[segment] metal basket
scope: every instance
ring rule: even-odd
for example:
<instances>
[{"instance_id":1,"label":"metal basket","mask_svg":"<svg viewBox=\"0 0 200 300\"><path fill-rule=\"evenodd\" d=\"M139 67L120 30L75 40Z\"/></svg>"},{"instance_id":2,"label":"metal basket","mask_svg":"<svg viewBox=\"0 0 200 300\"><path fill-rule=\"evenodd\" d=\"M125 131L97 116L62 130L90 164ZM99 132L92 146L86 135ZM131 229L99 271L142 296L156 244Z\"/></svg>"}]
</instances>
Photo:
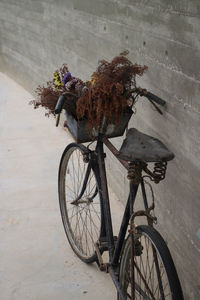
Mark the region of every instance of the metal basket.
<instances>
[{"instance_id":1,"label":"metal basket","mask_svg":"<svg viewBox=\"0 0 200 300\"><path fill-rule=\"evenodd\" d=\"M81 120L82 121L77 121L74 117L70 115L65 110L65 114L67 122L67 127L69 130L71 134L77 143L79 143L90 142L96 139L100 131L93 129L91 133L87 125L87 119ZM126 128L131 117L133 113L132 109L128 106L121 116L118 124L111 124L107 125L106 129L104 134L109 138L117 137L123 135Z\"/></svg>"}]
</instances>

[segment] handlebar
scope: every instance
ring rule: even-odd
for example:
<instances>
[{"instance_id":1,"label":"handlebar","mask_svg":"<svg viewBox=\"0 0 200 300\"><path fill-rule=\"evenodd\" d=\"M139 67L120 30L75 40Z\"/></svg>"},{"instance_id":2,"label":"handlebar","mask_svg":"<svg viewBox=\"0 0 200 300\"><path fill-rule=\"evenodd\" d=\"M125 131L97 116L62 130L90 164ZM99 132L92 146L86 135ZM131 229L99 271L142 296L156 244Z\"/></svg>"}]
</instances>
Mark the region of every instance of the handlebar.
<instances>
[{"instance_id":1,"label":"handlebar","mask_svg":"<svg viewBox=\"0 0 200 300\"><path fill-rule=\"evenodd\" d=\"M56 113L54 114L58 114L61 113L63 105L65 101L65 95L60 95L57 102L54 112Z\"/></svg>"},{"instance_id":2,"label":"handlebar","mask_svg":"<svg viewBox=\"0 0 200 300\"><path fill-rule=\"evenodd\" d=\"M133 100L132 105L133 105L138 95L139 96L143 96L147 98L152 104L158 112L162 115L163 113L157 105L157 104L163 106L166 104L166 101L164 100L152 93L147 91L146 89L138 88L137 87L135 88L130 90L126 93L126 97L131 97L132 96L132 100ZM136 94L136 96L133 96L132 95L132 94Z\"/></svg>"},{"instance_id":3,"label":"handlebar","mask_svg":"<svg viewBox=\"0 0 200 300\"><path fill-rule=\"evenodd\" d=\"M131 94L136 93L138 95L146 97L149 100L155 102L155 103L160 105L163 106L166 104L166 101L164 100L152 93L147 91L146 89L139 88L135 87L137 88L132 89L129 91L128 92L128 96L133 95Z\"/></svg>"},{"instance_id":4,"label":"handlebar","mask_svg":"<svg viewBox=\"0 0 200 300\"><path fill-rule=\"evenodd\" d=\"M155 102L156 103L163 106L166 104L166 101L162 99L150 92L147 92L144 96L150 100Z\"/></svg>"},{"instance_id":5,"label":"handlebar","mask_svg":"<svg viewBox=\"0 0 200 300\"><path fill-rule=\"evenodd\" d=\"M166 103L167 102L154 94L150 92L145 89L139 88L136 87L136 88L129 90L126 94L127 99L129 97L134 93L135 93L138 95L146 97L155 107L158 111L158 112L162 114L161 110L158 108L156 104L162 105L163 107ZM56 113L54 114L60 114L62 110L66 97L66 96L71 95L69 96L77 97L76 95L70 92L66 92L59 96L54 112Z\"/></svg>"},{"instance_id":6,"label":"handlebar","mask_svg":"<svg viewBox=\"0 0 200 300\"><path fill-rule=\"evenodd\" d=\"M60 114L62 110L63 106L67 96L69 95L70 96L77 97L76 95L70 92L67 92L63 93L63 94L59 96L54 112L56 113L54 114Z\"/></svg>"}]
</instances>

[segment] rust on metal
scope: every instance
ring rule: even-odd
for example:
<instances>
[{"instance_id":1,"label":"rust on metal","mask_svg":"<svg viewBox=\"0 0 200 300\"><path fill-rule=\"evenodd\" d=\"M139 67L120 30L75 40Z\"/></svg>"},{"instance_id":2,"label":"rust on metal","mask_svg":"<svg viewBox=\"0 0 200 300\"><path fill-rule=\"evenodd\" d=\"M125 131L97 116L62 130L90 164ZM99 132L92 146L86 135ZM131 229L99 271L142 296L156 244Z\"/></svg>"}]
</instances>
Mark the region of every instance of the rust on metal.
<instances>
[{"instance_id":1,"label":"rust on metal","mask_svg":"<svg viewBox=\"0 0 200 300\"><path fill-rule=\"evenodd\" d=\"M127 177L131 182L132 180L133 184L139 184L141 182L142 176L142 165L139 163L138 163L133 162L129 163L128 173Z\"/></svg>"},{"instance_id":2,"label":"rust on metal","mask_svg":"<svg viewBox=\"0 0 200 300\"><path fill-rule=\"evenodd\" d=\"M166 172L167 168L167 162L165 161L161 161L163 162L156 162L154 165L154 170L153 172L151 171L147 168L147 164L143 166L143 170L144 170L146 174L148 174L150 179L156 183L159 183L160 181L165 179Z\"/></svg>"},{"instance_id":3,"label":"rust on metal","mask_svg":"<svg viewBox=\"0 0 200 300\"><path fill-rule=\"evenodd\" d=\"M154 178L155 183L159 183L161 180L165 179L166 172L167 166L167 162L157 162L156 164L155 162L153 174L155 179Z\"/></svg>"},{"instance_id":4,"label":"rust on metal","mask_svg":"<svg viewBox=\"0 0 200 300\"><path fill-rule=\"evenodd\" d=\"M103 141L104 143L107 147L113 154L123 166L127 169L129 168L127 167L129 167L127 162L119 158L118 157L119 152L113 144L109 141L107 137L103 137Z\"/></svg>"},{"instance_id":5,"label":"rust on metal","mask_svg":"<svg viewBox=\"0 0 200 300\"><path fill-rule=\"evenodd\" d=\"M97 256L99 264L99 268L101 271L105 271L108 272L108 268L107 264L103 262L103 259L101 254L97 243L94 244L95 248L95 249Z\"/></svg>"}]
</instances>

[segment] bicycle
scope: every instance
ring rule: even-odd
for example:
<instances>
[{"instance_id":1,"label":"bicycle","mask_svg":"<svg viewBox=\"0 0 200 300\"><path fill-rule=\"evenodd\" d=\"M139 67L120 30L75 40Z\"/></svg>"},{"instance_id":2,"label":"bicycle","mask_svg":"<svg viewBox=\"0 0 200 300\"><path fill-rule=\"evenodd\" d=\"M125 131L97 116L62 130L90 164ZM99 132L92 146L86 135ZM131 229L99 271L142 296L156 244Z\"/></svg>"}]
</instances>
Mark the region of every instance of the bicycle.
<instances>
[{"instance_id":1,"label":"bicycle","mask_svg":"<svg viewBox=\"0 0 200 300\"><path fill-rule=\"evenodd\" d=\"M58 183L60 210L65 231L69 242L76 255L85 263L97 262L100 270L110 273L118 292L118 300L137 299L162 299L183 300L183 295L179 279L169 250L163 238L153 226L157 219L153 213L155 205L154 198L151 205L148 202L145 181L146 175L157 184L164 179L168 161L174 159L174 154L160 141L133 128L129 129L119 152L109 140L109 137L123 135L133 111L127 110L126 122L121 121L117 129L110 133L104 117L102 120L101 125L96 133L96 145L95 150L91 150L90 143L87 147L79 143L71 143L65 149L60 162ZM118 236L113 235L112 223L106 174L104 144L127 170L130 183L130 190ZM153 103L156 109L161 112L157 105L164 105L165 101L144 89L136 88L129 92L133 105L138 96L144 96ZM81 131L83 127L79 125L80 133L78 128L68 116L70 130L73 136L80 142L90 141L90 137L85 132ZM139 186L141 186L144 209L139 211L133 209ZM58 115L61 111L66 95L62 95L59 99L55 111ZM146 217L147 225L136 226L135 218L141 216ZM108 251L109 260L106 264L102 258L103 251ZM148 167L148 163L155 163L153 172ZM146 173L144 177L142 172Z\"/></svg>"}]
</instances>

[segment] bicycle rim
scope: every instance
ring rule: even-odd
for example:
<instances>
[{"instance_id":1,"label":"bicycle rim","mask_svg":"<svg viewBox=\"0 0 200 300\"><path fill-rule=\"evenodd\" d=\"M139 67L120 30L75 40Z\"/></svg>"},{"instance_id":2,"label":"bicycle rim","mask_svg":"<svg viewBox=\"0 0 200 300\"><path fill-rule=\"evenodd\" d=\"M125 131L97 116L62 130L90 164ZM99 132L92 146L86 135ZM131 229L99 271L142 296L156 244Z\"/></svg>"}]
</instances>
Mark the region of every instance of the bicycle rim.
<instances>
[{"instance_id":1,"label":"bicycle rim","mask_svg":"<svg viewBox=\"0 0 200 300\"><path fill-rule=\"evenodd\" d=\"M76 144L72 144L66 148L66 149L61 160L59 175L59 194L60 208L64 227L67 237L72 248L79 258L85 262L90 263L96 260L95 243L99 240L101 229L101 208L96 175L92 167L91 169L86 186L83 194L76 204L72 203L80 194L82 188L88 165L83 159L84 151L85 147Z\"/></svg>"},{"instance_id":2,"label":"bicycle rim","mask_svg":"<svg viewBox=\"0 0 200 300\"><path fill-rule=\"evenodd\" d=\"M149 226L144 225L137 227L137 232L134 238L134 250L135 254L134 258L134 283L133 288L135 295L135 300L143 299L148 300L182 300L183 298L181 287L175 267L169 251L163 239L155 229ZM121 261L120 270L120 285L127 299L131 299L131 269L133 266L131 266L131 246L132 240L130 235L126 242L126 243Z\"/></svg>"}]
</instances>

